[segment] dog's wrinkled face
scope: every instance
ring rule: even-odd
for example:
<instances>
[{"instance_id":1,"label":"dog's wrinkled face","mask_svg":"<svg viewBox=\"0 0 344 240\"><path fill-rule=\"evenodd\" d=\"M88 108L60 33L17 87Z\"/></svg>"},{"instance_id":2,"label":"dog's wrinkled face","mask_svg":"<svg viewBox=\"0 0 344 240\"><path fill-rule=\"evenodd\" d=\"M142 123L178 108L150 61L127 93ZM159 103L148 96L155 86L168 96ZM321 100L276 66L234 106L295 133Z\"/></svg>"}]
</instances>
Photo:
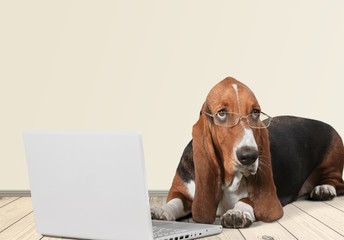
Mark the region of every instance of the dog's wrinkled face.
<instances>
[{"instance_id":1,"label":"dog's wrinkled face","mask_svg":"<svg viewBox=\"0 0 344 240\"><path fill-rule=\"evenodd\" d=\"M212 116L208 115L209 121L209 126L217 157L221 160L224 167L225 177L225 183L229 183L232 179L233 173L238 172L245 176L253 175L257 172L259 161L259 133L266 129L259 129L251 128L247 120L247 116L251 114L251 121L258 121L262 124L259 119L260 111L260 106L253 93L248 87L232 78L227 78L215 86L209 93L203 110ZM231 122L229 118L236 118L229 113L235 113L240 116L238 120L232 122L231 126L221 126L221 122Z\"/></svg>"}]
</instances>

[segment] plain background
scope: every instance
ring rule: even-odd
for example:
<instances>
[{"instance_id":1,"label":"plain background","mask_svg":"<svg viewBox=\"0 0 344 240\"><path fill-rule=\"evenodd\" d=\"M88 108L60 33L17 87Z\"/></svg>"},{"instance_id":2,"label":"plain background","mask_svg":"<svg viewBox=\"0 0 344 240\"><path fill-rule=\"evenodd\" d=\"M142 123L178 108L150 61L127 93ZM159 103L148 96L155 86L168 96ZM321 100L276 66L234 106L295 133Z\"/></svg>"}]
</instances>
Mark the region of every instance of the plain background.
<instances>
[{"instance_id":1,"label":"plain background","mask_svg":"<svg viewBox=\"0 0 344 240\"><path fill-rule=\"evenodd\" d=\"M22 134L24 130L139 130L143 133L149 190L168 190L183 150L191 138L192 125L197 121L200 108L210 89L218 82L228 76L232 76L248 85L256 95L264 111L273 116L290 114L323 120L334 126L343 138L344 132L344 0L236 1L232 0L214 1L160 0L152 1L132 0L110 1L0 1L0 190L28 190L29 186Z\"/></svg>"}]
</instances>

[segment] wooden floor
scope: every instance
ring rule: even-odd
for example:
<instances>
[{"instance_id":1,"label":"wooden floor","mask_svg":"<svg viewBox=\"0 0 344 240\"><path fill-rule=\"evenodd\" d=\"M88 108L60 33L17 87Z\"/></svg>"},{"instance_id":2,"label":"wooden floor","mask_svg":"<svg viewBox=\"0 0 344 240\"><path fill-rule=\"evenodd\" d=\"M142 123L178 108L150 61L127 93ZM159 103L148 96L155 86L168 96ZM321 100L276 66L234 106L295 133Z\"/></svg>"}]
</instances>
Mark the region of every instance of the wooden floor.
<instances>
[{"instance_id":1,"label":"wooden floor","mask_svg":"<svg viewBox=\"0 0 344 240\"><path fill-rule=\"evenodd\" d=\"M298 201L284 207L284 216L281 220L271 223L256 222L249 228L240 230L232 229L224 229L223 233L214 237L203 238L204 240L245 239L275 240L280 239L305 239L309 240L319 239L323 240L328 239L344 239L344 196L327 202L322 202ZM42 236L36 232L35 228L34 219L31 201L29 197L14 198L7 197L5 198L0 198L0 240L22 239L39 240L37 239L48 240L55 240L59 238L51 238ZM151 197L151 205L159 206L164 203L166 199L162 197Z\"/></svg>"}]
</instances>

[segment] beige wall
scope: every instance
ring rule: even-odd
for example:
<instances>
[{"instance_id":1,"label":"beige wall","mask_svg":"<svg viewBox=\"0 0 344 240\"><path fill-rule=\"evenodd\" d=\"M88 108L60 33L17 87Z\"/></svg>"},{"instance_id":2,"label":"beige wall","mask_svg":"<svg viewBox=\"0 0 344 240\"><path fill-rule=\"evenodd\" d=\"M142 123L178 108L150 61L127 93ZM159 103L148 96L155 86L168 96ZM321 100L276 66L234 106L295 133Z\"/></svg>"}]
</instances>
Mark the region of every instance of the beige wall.
<instances>
[{"instance_id":1,"label":"beige wall","mask_svg":"<svg viewBox=\"0 0 344 240\"><path fill-rule=\"evenodd\" d=\"M164 190L168 189L183 149L190 139L192 125L196 122L201 105L211 87L226 76L232 76L244 82L254 91L262 106L263 110L273 116L285 114L299 115L323 120L333 125L344 138L344 0L240 1L144 1L138 0L106 1L0 1L0 190L22 190L29 189L22 137L23 129L71 130L141 130L144 138L146 163L150 190Z\"/></svg>"}]
</instances>

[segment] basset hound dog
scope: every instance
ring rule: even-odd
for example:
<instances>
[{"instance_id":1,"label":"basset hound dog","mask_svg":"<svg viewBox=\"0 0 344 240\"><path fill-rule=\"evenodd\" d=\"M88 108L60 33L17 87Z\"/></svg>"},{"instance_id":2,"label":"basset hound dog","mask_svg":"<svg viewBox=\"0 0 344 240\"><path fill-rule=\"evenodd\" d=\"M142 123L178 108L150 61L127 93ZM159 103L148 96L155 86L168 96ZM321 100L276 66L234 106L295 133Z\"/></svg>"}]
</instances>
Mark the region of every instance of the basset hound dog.
<instances>
[{"instance_id":1,"label":"basset hound dog","mask_svg":"<svg viewBox=\"0 0 344 240\"><path fill-rule=\"evenodd\" d=\"M250 226L254 221L261 221L270 222L283 217L283 206L307 194L312 200L329 200L337 195L344 194L344 186L342 175L344 160L344 148L342 140L336 131L330 126L319 121L289 116L282 116L272 118L263 112L253 92L244 84L232 78L226 78L211 89L201 110L199 118L192 130L192 139L184 150L169 192L166 205L159 208L151 207L151 218L165 220L175 220L192 214L193 221L203 223L213 223L218 216L223 226L229 228L242 228Z\"/></svg>"}]
</instances>

